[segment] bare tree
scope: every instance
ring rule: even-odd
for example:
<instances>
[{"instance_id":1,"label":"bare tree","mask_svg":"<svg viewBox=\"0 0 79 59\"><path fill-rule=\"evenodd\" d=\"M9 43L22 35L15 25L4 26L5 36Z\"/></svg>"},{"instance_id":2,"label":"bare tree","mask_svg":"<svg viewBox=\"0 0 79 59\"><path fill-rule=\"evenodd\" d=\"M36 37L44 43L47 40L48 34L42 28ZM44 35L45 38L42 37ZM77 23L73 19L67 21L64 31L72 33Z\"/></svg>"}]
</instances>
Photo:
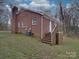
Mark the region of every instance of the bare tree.
<instances>
[{"instance_id":1,"label":"bare tree","mask_svg":"<svg viewBox=\"0 0 79 59\"><path fill-rule=\"evenodd\" d=\"M57 17L59 18L60 22L60 29L59 27L60 31L61 31L65 32L65 27L64 14L64 5L61 0L58 0L58 2L57 6L58 4L57 9Z\"/></svg>"},{"instance_id":2,"label":"bare tree","mask_svg":"<svg viewBox=\"0 0 79 59\"><path fill-rule=\"evenodd\" d=\"M75 33L78 33L79 31L79 0L72 0L71 2L71 6L68 11L69 15L71 19L71 25L70 29Z\"/></svg>"},{"instance_id":3,"label":"bare tree","mask_svg":"<svg viewBox=\"0 0 79 59\"><path fill-rule=\"evenodd\" d=\"M71 32L75 33L79 33L79 0L71 0L70 4L71 6L69 8L63 7L62 1L58 0L58 12L59 10L58 14L60 14L58 16L60 20L63 24L63 28L64 32L68 33Z\"/></svg>"},{"instance_id":4,"label":"bare tree","mask_svg":"<svg viewBox=\"0 0 79 59\"><path fill-rule=\"evenodd\" d=\"M6 29L7 29L7 27L9 16L8 10L6 6L5 5L3 0L0 0L0 28L1 30Z\"/></svg>"}]
</instances>

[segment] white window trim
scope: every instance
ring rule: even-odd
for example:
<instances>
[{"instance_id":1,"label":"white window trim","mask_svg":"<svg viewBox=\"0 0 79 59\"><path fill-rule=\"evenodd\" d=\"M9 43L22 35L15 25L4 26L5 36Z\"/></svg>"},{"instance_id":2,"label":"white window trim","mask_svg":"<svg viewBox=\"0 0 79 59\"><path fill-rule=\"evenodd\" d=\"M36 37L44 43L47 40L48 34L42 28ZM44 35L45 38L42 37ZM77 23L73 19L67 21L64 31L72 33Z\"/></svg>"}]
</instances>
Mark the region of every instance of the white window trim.
<instances>
[{"instance_id":1,"label":"white window trim","mask_svg":"<svg viewBox=\"0 0 79 59\"><path fill-rule=\"evenodd\" d=\"M37 18L32 18L32 25L37 25Z\"/></svg>"}]
</instances>

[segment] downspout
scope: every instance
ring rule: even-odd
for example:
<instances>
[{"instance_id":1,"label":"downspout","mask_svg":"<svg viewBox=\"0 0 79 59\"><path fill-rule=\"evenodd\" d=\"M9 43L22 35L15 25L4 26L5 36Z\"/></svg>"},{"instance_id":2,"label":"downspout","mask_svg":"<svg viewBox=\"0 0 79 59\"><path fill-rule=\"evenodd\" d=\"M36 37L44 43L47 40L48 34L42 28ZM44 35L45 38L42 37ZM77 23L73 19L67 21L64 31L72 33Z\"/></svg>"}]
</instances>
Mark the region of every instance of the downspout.
<instances>
[{"instance_id":1,"label":"downspout","mask_svg":"<svg viewBox=\"0 0 79 59\"><path fill-rule=\"evenodd\" d=\"M41 39L43 39L43 16L41 16Z\"/></svg>"},{"instance_id":2,"label":"downspout","mask_svg":"<svg viewBox=\"0 0 79 59\"><path fill-rule=\"evenodd\" d=\"M52 22L50 18L49 26L49 30L50 34L52 30L52 23L50 22Z\"/></svg>"}]
</instances>

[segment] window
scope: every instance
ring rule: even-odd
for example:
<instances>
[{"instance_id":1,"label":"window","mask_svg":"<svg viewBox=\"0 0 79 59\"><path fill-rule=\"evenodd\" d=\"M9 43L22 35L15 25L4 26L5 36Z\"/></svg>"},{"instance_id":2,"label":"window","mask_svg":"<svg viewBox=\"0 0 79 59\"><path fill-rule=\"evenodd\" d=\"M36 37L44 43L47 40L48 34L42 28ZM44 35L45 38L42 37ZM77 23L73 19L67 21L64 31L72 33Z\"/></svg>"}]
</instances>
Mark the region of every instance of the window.
<instances>
[{"instance_id":1,"label":"window","mask_svg":"<svg viewBox=\"0 0 79 59\"><path fill-rule=\"evenodd\" d=\"M37 24L37 20L38 19L34 18L32 20L32 25L36 25Z\"/></svg>"}]
</instances>

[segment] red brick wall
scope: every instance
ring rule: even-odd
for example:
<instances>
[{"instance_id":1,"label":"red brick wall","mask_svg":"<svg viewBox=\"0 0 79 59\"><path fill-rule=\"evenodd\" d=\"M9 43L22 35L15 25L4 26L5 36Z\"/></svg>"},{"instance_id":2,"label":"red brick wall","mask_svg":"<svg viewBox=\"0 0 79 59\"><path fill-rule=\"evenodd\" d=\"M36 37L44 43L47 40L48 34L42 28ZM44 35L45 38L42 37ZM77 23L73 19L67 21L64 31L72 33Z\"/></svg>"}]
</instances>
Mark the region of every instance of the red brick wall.
<instances>
[{"instance_id":1,"label":"red brick wall","mask_svg":"<svg viewBox=\"0 0 79 59\"><path fill-rule=\"evenodd\" d=\"M35 33L33 34L40 37L41 35L41 15L39 14L28 11L25 11L21 13L17 16L18 22L22 23L23 21L24 25L25 26L29 26L27 27L32 28L32 32ZM32 25L32 18L36 18L37 20L37 25ZM22 30L20 30L22 33L23 28L19 28Z\"/></svg>"},{"instance_id":2,"label":"red brick wall","mask_svg":"<svg viewBox=\"0 0 79 59\"><path fill-rule=\"evenodd\" d=\"M41 19L42 19L42 15L41 14L35 13L35 12L29 11L29 10L23 11L18 14L17 14L17 16L15 15L15 16L14 15L12 20L12 30L14 32L22 33L25 30L26 27L22 27L22 25L24 26L28 26L28 28L31 28L32 29L32 33L34 33L34 35L40 37L41 38ZM43 26L43 33L48 33L49 32L49 23L51 22L47 19L46 18L43 18L43 24L42 25ZM32 25L32 19L35 18L37 19L37 24L36 25ZM18 27L18 25L21 27ZM24 23L22 24L22 23ZM16 29L15 29L16 28Z\"/></svg>"},{"instance_id":3,"label":"red brick wall","mask_svg":"<svg viewBox=\"0 0 79 59\"><path fill-rule=\"evenodd\" d=\"M39 36L40 38L41 34L41 15L37 15L39 14L32 13L32 18L36 17L37 19L37 25L32 25L32 32L36 34L35 35Z\"/></svg>"},{"instance_id":4,"label":"red brick wall","mask_svg":"<svg viewBox=\"0 0 79 59\"><path fill-rule=\"evenodd\" d=\"M43 31L44 33L48 33L49 32L49 28L50 20L49 19L45 19L44 17L43 24Z\"/></svg>"}]
</instances>

